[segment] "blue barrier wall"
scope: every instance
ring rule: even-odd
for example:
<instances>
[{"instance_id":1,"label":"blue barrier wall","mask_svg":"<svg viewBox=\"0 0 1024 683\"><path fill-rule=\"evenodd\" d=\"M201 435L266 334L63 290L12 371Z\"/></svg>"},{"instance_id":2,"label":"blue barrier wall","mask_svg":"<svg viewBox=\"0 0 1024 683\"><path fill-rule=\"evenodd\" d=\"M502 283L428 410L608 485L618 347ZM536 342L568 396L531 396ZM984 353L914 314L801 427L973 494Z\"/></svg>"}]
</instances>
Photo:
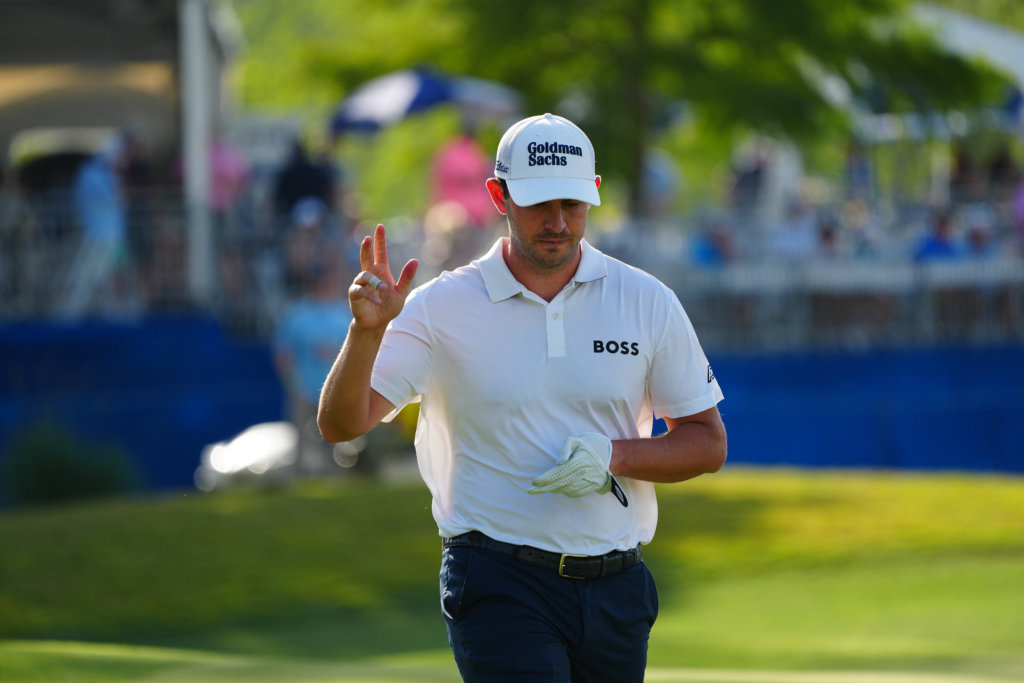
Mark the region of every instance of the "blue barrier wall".
<instances>
[{"instance_id":1,"label":"blue barrier wall","mask_svg":"<svg viewBox=\"0 0 1024 683\"><path fill-rule=\"evenodd\" d=\"M720 406L730 437L730 460L735 462L811 466L953 469L1024 472L1024 347L883 351L858 354L807 354L715 359L714 368L727 399Z\"/></svg>"},{"instance_id":2,"label":"blue barrier wall","mask_svg":"<svg viewBox=\"0 0 1024 683\"><path fill-rule=\"evenodd\" d=\"M924 468L1024 472L1024 347L885 351L856 354L800 354L717 357L710 348L715 372L727 397L720 407L730 434L730 463L827 467ZM99 323L70 327L40 322L0 325L0 450L19 429L41 418L54 417L88 442L118 445L137 463L150 489L189 488L204 445L229 438L255 423L283 419L283 395L266 341L234 339L213 319L161 318L133 324Z\"/></svg>"},{"instance_id":3,"label":"blue barrier wall","mask_svg":"<svg viewBox=\"0 0 1024 683\"><path fill-rule=\"evenodd\" d=\"M54 418L89 443L119 446L137 464L147 486L152 489L191 487L203 446L230 438L254 423L284 419L283 391L274 371L271 354L266 342L234 339L215 320L187 317L150 319L137 323L89 323L72 327L42 322L0 326L0 449L4 449L18 429L39 419Z\"/></svg>"}]
</instances>

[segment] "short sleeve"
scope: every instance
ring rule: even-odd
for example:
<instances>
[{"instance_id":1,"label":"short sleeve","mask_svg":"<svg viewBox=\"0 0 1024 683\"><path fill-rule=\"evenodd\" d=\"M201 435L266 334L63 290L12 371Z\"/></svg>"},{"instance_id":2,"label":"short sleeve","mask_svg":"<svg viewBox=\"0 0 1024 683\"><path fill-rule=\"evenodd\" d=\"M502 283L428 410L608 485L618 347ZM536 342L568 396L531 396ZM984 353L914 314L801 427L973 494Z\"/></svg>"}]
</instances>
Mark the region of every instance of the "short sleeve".
<instances>
[{"instance_id":1,"label":"short sleeve","mask_svg":"<svg viewBox=\"0 0 1024 683\"><path fill-rule=\"evenodd\" d=\"M661 338L654 353L648 381L648 390L655 415L659 417L683 417L695 414L711 408L724 398L709 362L702 349L692 324L675 294L666 288L667 312Z\"/></svg>"},{"instance_id":2,"label":"short sleeve","mask_svg":"<svg viewBox=\"0 0 1024 683\"><path fill-rule=\"evenodd\" d=\"M422 287L411 294L399 316L390 323L385 333L371 376L371 387L395 406L395 410L385 417L384 421L391 421L406 405L420 400L429 382L433 354L429 322L425 301L428 295Z\"/></svg>"}]
</instances>

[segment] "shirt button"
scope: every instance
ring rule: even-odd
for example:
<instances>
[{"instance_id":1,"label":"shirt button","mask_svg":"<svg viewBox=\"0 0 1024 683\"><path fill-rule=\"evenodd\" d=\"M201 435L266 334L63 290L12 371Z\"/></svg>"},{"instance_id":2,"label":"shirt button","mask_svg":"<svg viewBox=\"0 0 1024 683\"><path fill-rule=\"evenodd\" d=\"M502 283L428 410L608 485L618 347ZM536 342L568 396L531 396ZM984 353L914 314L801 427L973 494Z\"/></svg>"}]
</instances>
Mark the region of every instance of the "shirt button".
<instances>
[{"instance_id":1,"label":"shirt button","mask_svg":"<svg viewBox=\"0 0 1024 683\"><path fill-rule=\"evenodd\" d=\"M552 320L558 320L561 316L561 314L559 313L554 313L552 316Z\"/></svg>"}]
</instances>

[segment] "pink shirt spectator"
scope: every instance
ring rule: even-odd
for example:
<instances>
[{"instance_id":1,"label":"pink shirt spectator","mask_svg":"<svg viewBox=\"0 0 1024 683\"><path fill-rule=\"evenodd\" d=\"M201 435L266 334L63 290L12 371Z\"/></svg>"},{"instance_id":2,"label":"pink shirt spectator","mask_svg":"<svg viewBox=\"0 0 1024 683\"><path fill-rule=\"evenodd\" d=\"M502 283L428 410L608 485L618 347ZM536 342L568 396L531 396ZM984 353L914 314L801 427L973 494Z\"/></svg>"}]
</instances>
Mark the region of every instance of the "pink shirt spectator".
<instances>
[{"instance_id":1,"label":"pink shirt spectator","mask_svg":"<svg viewBox=\"0 0 1024 683\"><path fill-rule=\"evenodd\" d=\"M250 178L250 165L239 151L224 141L217 141L212 145L210 158L212 182L210 190L210 204L213 209L220 211L229 209L237 200L244 190Z\"/></svg>"},{"instance_id":2,"label":"pink shirt spectator","mask_svg":"<svg viewBox=\"0 0 1024 683\"><path fill-rule=\"evenodd\" d=\"M494 217L495 211L485 186L486 180L493 175L493 161L487 157L475 139L467 135L462 136L445 144L438 152L434 161L435 203L448 202L456 202L465 208L470 222L478 227L486 223Z\"/></svg>"}]
</instances>

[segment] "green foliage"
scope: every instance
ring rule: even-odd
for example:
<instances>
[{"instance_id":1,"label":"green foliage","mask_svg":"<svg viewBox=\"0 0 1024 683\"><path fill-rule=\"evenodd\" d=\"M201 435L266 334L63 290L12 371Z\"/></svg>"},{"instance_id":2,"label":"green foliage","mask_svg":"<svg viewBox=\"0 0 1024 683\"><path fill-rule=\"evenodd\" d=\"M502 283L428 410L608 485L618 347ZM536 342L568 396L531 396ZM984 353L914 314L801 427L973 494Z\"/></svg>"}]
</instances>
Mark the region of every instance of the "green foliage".
<instances>
[{"instance_id":1,"label":"green foliage","mask_svg":"<svg viewBox=\"0 0 1024 683\"><path fill-rule=\"evenodd\" d=\"M536 110L557 106L569 92L581 92L590 106L576 117L593 136L606 173L623 176L637 194L642 188L641 153L661 133L656 127L664 107L681 100L692 105L702 130L717 129L735 133L752 130L805 143L825 135L840 135L845 128L844 113L824 98L815 74L828 73L845 80L855 96L874 97L894 111L926 111L991 102L1005 80L973 63L943 52L929 37L904 26L899 16L906 4L900 0L865 0L843 3L814 0L768 3L757 0L695 0L676 2L606 0L599 11L593 11L593 3L560 3L556 6L536 0L500 8L474 3L466 10L475 51L482 52L512 34L527 42L529 49L509 49L496 69L500 79L528 93ZM572 31L564 31L565 22L571 21Z\"/></svg>"},{"instance_id":2,"label":"green foliage","mask_svg":"<svg viewBox=\"0 0 1024 683\"><path fill-rule=\"evenodd\" d=\"M554 110L580 122L596 142L599 170L610 184L630 187L630 209L641 212L643 152L673 133L672 111L679 101L689 103L699 132L734 139L754 131L811 145L827 138L842 140L846 130L846 112L824 98L817 79L826 72L844 80L853 97L893 111L968 108L992 102L1006 80L985 67L943 52L930 37L903 21L908 0L861 0L837 3L826 0L792 0L782 3L759 0L566 0L556 3L540 0L499 3L435 0L371 2L367 0L308 0L289 4L276 0L237 0L237 5L251 43L238 82L245 105L256 108L299 109L323 126L331 107L364 81L390 71L418 65L500 81L518 89L526 98L528 114ZM1020 20L1020 9L1010 3L992 0L963 9L987 12L996 19ZM404 140L377 140L378 150ZM385 156L403 160L403 150ZM398 166L378 175L397 175ZM409 202L419 213L427 207ZM375 187L372 194L391 194Z\"/></svg>"},{"instance_id":3,"label":"green foliage","mask_svg":"<svg viewBox=\"0 0 1024 683\"><path fill-rule=\"evenodd\" d=\"M440 108L408 120L405 124L382 131L371 137L351 136L341 141L339 153L356 176L351 181L359 188L372 188L372 192L359 192L357 214L366 219L366 233L369 234L377 222L385 222L396 237L401 232L400 217L407 221L416 220L424 207L429 206L431 186L430 170L433 157L439 147L459 132L459 120L452 109Z\"/></svg>"},{"instance_id":4,"label":"green foliage","mask_svg":"<svg viewBox=\"0 0 1024 683\"><path fill-rule=\"evenodd\" d=\"M277 0L234 0L248 40L246 50L235 84L244 104L253 108L286 111L300 110L314 117L322 117L346 95L365 81L388 72L421 63L438 65L435 56L447 52L459 40L457 17L439 11L436 0L405 2L394 0L301 0L297 3Z\"/></svg>"},{"instance_id":5,"label":"green foliage","mask_svg":"<svg viewBox=\"0 0 1024 683\"><path fill-rule=\"evenodd\" d=\"M115 447L85 443L57 422L44 420L25 427L12 438L4 457L0 462L0 498L15 506L53 503L85 498L125 494L139 489L139 476L131 462Z\"/></svg>"}]
</instances>

